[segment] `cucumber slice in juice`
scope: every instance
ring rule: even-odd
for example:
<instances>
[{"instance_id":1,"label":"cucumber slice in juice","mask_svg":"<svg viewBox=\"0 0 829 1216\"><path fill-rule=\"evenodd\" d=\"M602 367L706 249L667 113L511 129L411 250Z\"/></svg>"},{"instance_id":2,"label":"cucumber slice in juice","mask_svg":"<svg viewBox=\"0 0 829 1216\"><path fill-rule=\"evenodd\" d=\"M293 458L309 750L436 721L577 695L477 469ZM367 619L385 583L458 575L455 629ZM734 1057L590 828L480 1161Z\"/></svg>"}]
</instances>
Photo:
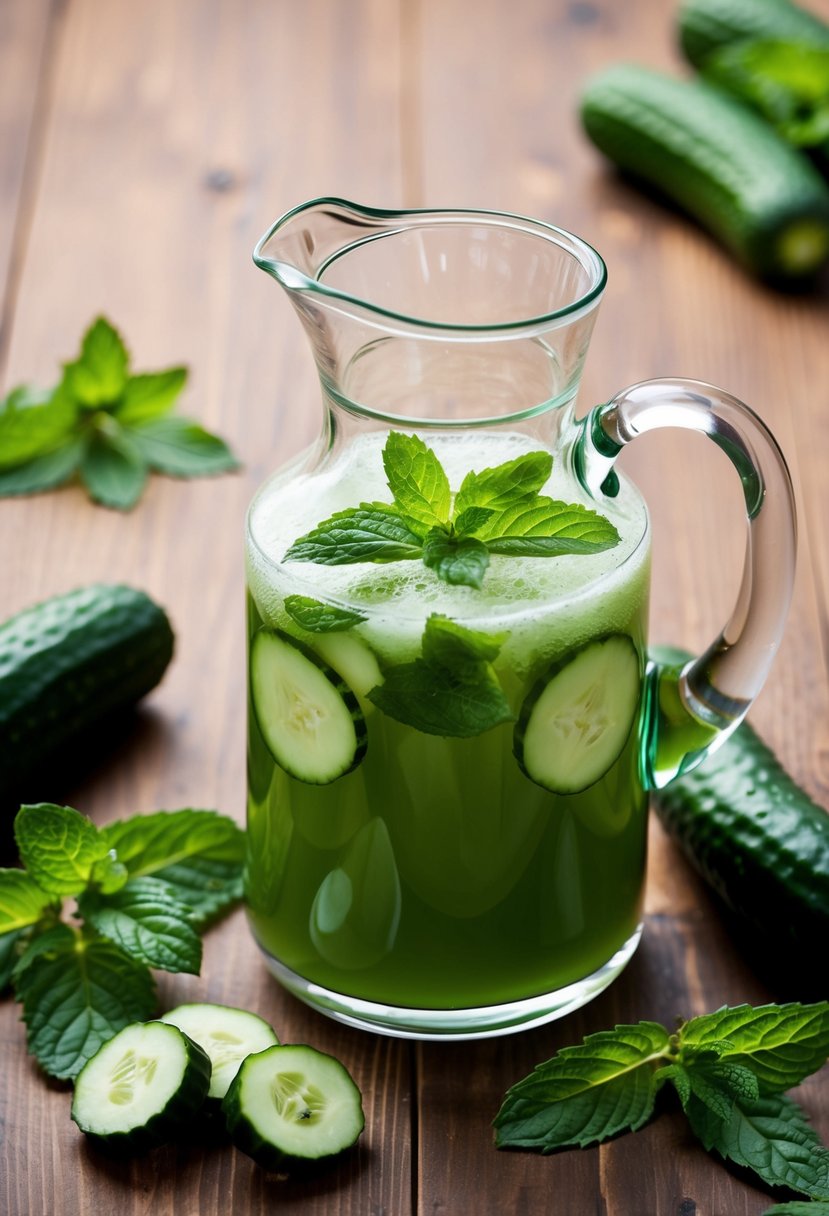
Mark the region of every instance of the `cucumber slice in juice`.
<instances>
[{"instance_id":1,"label":"cucumber slice in juice","mask_svg":"<svg viewBox=\"0 0 829 1216\"><path fill-rule=\"evenodd\" d=\"M638 709L641 683L639 657L629 635L615 634L592 642L562 658L537 682L525 699L514 732L514 753L523 772L540 786L557 794L574 794L590 787L609 770L625 746Z\"/></svg>"},{"instance_id":2,"label":"cucumber slice in juice","mask_svg":"<svg viewBox=\"0 0 829 1216\"><path fill-rule=\"evenodd\" d=\"M211 1068L210 1061L204 1050L177 1027L158 1021L128 1025L101 1047L83 1067L76 1080L70 1116L86 1135L112 1148L140 1151L174 1137L190 1121L202 1105L209 1087Z\"/></svg>"},{"instance_id":3,"label":"cucumber slice in juice","mask_svg":"<svg viewBox=\"0 0 829 1216\"><path fill-rule=\"evenodd\" d=\"M363 1130L365 1122L359 1090L344 1066L333 1057L306 1045L278 1045L246 1058L231 1084L223 1103L228 1130L236 1146L268 1170L279 1170L333 1156L352 1146Z\"/></svg>"},{"instance_id":4,"label":"cucumber slice in juice","mask_svg":"<svg viewBox=\"0 0 829 1216\"><path fill-rule=\"evenodd\" d=\"M209 1057L212 1068L208 1098L222 1100L244 1058L278 1043L278 1038L270 1025L257 1015L241 1009L208 1003L182 1004L162 1016L161 1021L176 1026L202 1047Z\"/></svg>"},{"instance_id":5,"label":"cucumber slice in juice","mask_svg":"<svg viewBox=\"0 0 829 1216\"><path fill-rule=\"evenodd\" d=\"M326 784L352 770L362 759L366 750L366 732L364 716L354 693L339 675L303 644L280 632L262 629L255 634L251 647L250 670L252 703L260 731L274 759L289 774L310 784Z\"/></svg>"},{"instance_id":6,"label":"cucumber slice in juice","mask_svg":"<svg viewBox=\"0 0 829 1216\"><path fill-rule=\"evenodd\" d=\"M324 661L343 678L358 697L366 698L369 691L383 682L383 676L374 653L366 643L352 633L336 632L314 637L314 648ZM365 708L369 711L374 708L371 702L367 700Z\"/></svg>"}]
</instances>

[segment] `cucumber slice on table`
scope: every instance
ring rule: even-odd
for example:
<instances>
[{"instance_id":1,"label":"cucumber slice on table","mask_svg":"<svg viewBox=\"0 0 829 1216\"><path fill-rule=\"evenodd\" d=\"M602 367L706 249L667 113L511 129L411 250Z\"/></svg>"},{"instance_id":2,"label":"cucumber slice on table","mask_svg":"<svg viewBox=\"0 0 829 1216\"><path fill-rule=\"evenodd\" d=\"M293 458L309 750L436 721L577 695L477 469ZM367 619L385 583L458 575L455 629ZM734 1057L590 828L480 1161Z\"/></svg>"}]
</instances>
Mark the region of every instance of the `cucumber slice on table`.
<instances>
[{"instance_id":1,"label":"cucumber slice on table","mask_svg":"<svg viewBox=\"0 0 829 1216\"><path fill-rule=\"evenodd\" d=\"M366 730L364 717L355 694L339 675L303 644L278 631L263 629L255 634L251 648L250 671L252 700L259 729L274 759L289 774L310 784L327 784L350 771L362 760L366 750Z\"/></svg>"},{"instance_id":2,"label":"cucumber slice on table","mask_svg":"<svg viewBox=\"0 0 829 1216\"><path fill-rule=\"evenodd\" d=\"M615 634L592 642L559 660L535 685L524 701L514 733L514 753L523 772L541 787L559 794L575 794L596 783L610 768L624 748L634 721L640 694L640 663L634 644L627 634Z\"/></svg>"},{"instance_id":3,"label":"cucumber slice on table","mask_svg":"<svg viewBox=\"0 0 829 1216\"><path fill-rule=\"evenodd\" d=\"M209 1057L212 1068L208 1098L220 1100L224 1097L231 1082L244 1058L278 1043L278 1038L270 1025L257 1015L241 1009L208 1003L182 1004L162 1016L161 1021L176 1026L202 1047Z\"/></svg>"},{"instance_id":4,"label":"cucumber slice on table","mask_svg":"<svg viewBox=\"0 0 829 1216\"><path fill-rule=\"evenodd\" d=\"M228 1130L235 1144L266 1169L279 1170L333 1156L353 1145L363 1130L365 1122L359 1090L344 1066L335 1058L306 1045L278 1045L246 1058L231 1084L223 1103Z\"/></svg>"},{"instance_id":5,"label":"cucumber slice on table","mask_svg":"<svg viewBox=\"0 0 829 1216\"><path fill-rule=\"evenodd\" d=\"M84 1066L76 1079L71 1115L84 1134L109 1147L138 1152L173 1137L181 1127L187 1124L202 1105L209 1087L211 1068L209 1057L201 1047L175 1026L158 1021L129 1024L100 1048Z\"/></svg>"}]
</instances>

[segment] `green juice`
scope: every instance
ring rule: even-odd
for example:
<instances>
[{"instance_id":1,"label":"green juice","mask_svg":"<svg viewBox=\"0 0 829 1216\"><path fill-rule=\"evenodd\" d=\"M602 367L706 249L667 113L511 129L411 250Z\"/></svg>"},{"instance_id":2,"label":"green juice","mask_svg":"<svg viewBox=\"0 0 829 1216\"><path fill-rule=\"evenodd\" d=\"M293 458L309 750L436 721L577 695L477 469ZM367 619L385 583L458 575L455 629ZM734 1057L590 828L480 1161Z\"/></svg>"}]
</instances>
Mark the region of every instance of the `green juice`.
<instances>
[{"instance_id":1,"label":"green juice","mask_svg":"<svg viewBox=\"0 0 829 1216\"><path fill-rule=\"evenodd\" d=\"M303 996L310 985L350 999L413 1010L481 1009L543 996L594 975L635 937L640 920L646 841L646 798L639 773L639 715L606 771L579 793L557 794L529 779L516 754L516 722L505 722L470 739L428 734L385 713L366 696L392 666L418 658L425 621L433 612L503 640L493 669L517 721L532 690L543 686L547 673L598 638L629 638L637 658L639 686L644 668L649 561L647 514L635 490L625 481L606 512L620 532L621 543L607 553L549 558L494 557L481 589L446 586L419 562L327 568L280 561L289 543L332 512L360 501L385 499L379 436L368 435L311 476L278 477L265 486L251 508L248 531L248 630L251 641L263 630L275 630L312 652L352 690L364 720L366 754L353 770L323 785L297 779L276 761L262 731L261 706L249 705L247 908L254 935L279 976ZM489 467L540 445L522 435L478 434L463 440L442 436L432 442L455 487L468 469ZM285 596L299 593L358 610L364 619L344 633L314 635L300 628L284 609ZM556 468L547 492L572 502L578 490Z\"/></svg>"}]
</instances>

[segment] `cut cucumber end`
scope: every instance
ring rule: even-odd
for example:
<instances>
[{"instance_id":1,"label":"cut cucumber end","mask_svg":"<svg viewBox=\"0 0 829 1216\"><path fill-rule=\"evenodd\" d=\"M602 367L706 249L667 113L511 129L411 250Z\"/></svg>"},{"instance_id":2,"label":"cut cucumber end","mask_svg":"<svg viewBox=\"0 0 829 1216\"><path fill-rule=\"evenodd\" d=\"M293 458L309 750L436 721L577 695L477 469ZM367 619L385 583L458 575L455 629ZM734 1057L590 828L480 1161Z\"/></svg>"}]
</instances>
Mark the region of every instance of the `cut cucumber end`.
<instances>
[{"instance_id":1,"label":"cut cucumber end","mask_svg":"<svg viewBox=\"0 0 829 1216\"><path fill-rule=\"evenodd\" d=\"M175 1026L158 1021L128 1025L106 1043L84 1066L76 1080L70 1117L86 1135L111 1148L138 1152L171 1138L201 1107L209 1088L211 1068L208 1056L200 1046Z\"/></svg>"},{"instance_id":2,"label":"cut cucumber end","mask_svg":"<svg viewBox=\"0 0 829 1216\"><path fill-rule=\"evenodd\" d=\"M337 1155L355 1144L365 1126L360 1092L347 1070L337 1059L306 1045L278 1045L246 1058L231 1085L222 1105L228 1128L235 1145L266 1169L278 1170L320 1161Z\"/></svg>"},{"instance_id":3,"label":"cut cucumber end","mask_svg":"<svg viewBox=\"0 0 829 1216\"><path fill-rule=\"evenodd\" d=\"M217 1101L223 1099L242 1062L247 1056L261 1051L278 1043L278 1038L271 1026L257 1015L241 1009L208 1003L193 1003L179 1006L162 1016L161 1021L176 1026L202 1047L209 1057L212 1070L207 1098Z\"/></svg>"},{"instance_id":4,"label":"cut cucumber end","mask_svg":"<svg viewBox=\"0 0 829 1216\"><path fill-rule=\"evenodd\" d=\"M614 634L592 642L560 659L535 685L524 701L514 733L514 753L522 770L533 782L556 794L574 794L589 788L608 772L624 748L634 722L640 698L641 680L639 656L631 638L625 634Z\"/></svg>"},{"instance_id":5,"label":"cut cucumber end","mask_svg":"<svg viewBox=\"0 0 829 1216\"><path fill-rule=\"evenodd\" d=\"M366 733L365 720L356 696L342 678L302 643L278 631L262 629L252 639L250 663L251 697L260 732L274 759L290 775L310 784L328 784L355 768L366 752Z\"/></svg>"}]
</instances>

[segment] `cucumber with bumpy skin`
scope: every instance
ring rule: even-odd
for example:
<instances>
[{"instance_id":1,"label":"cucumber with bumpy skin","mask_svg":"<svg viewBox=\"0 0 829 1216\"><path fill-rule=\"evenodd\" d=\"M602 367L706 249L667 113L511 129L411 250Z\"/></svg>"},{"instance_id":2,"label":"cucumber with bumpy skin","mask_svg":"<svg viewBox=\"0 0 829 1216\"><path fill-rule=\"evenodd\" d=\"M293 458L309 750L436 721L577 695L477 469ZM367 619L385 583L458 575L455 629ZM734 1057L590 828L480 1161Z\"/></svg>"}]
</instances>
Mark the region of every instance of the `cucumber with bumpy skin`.
<instances>
[{"instance_id":1,"label":"cucumber with bumpy skin","mask_svg":"<svg viewBox=\"0 0 829 1216\"><path fill-rule=\"evenodd\" d=\"M211 1061L211 1074L208 1098L219 1101L224 1097L243 1060L248 1056L278 1043L278 1038L270 1025L257 1015L242 1009L209 1003L191 1003L178 1006L162 1016L161 1021L176 1026L202 1047Z\"/></svg>"},{"instance_id":2,"label":"cucumber with bumpy skin","mask_svg":"<svg viewBox=\"0 0 829 1216\"><path fill-rule=\"evenodd\" d=\"M749 40L777 41L829 46L829 26L814 14L788 0L685 0L678 12L678 29L680 45L689 62L701 69L712 54L724 47Z\"/></svg>"},{"instance_id":3,"label":"cucumber with bumpy skin","mask_svg":"<svg viewBox=\"0 0 829 1216\"><path fill-rule=\"evenodd\" d=\"M514 732L514 753L524 773L537 784L556 794L574 794L590 787L606 773L620 755L631 732L639 702L641 682L639 658L630 636L616 633L594 641L558 660L534 686L524 701Z\"/></svg>"},{"instance_id":4,"label":"cucumber with bumpy skin","mask_svg":"<svg viewBox=\"0 0 829 1216\"><path fill-rule=\"evenodd\" d=\"M622 64L609 68L588 82L581 99L581 115L585 130L597 147L620 168L672 200L702 225L756 275L774 281L795 283L814 275L829 257L829 187L808 160L788 145L762 119L736 101L702 81L683 81L636 65Z\"/></svg>"},{"instance_id":5,"label":"cucumber with bumpy skin","mask_svg":"<svg viewBox=\"0 0 829 1216\"><path fill-rule=\"evenodd\" d=\"M654 796L657 816L700 874L742 922L765 953L795 966L802 959L805 975L821 964L815 954L829 939L829 813L820 807L797 785L750 726L745 722L726 743L694 770L678 778Z\"/></svg>"},{"instance_id":6,"label":"cucumber with bumpy skin","mask_svg":"<svg viewBox=\"0 0 829 1216\"><path fill-rule=\"evenodd\" d=\"M222 1105L228 1129L235 1145L268 1170L283 1170L337 1155L353 1145L363 1130L365 1122L359 1090L344 1066L335 1058L305 1045L279 1045L247 1057L230 1086Z\"/></svg>"},{"instance_id":7,"label":"cucumber with bumpy skin","mask_svg":"<svg viewBox=\"0 0 829 1216\"><path fill-rule=\"evenodd\" d=\"M0 625L0 804L16 809L22 801L41 802L51 794L43 780L51 781L54 793L60 793L63 772L76 770L79 753L94 752L97 734L117 713L130 707L159 683L173 654L174 635L165 611L144 593L123 585L94 584L56 596L24 610Z\"/></svg>"},{"instance_id":8,"label":"cucumber with bumpy skin","mask_svg":"<svg viewBox=\"0 0 829 1216\"><path fill-rule=\"evenodd\" d=\"M85 1134L100 1144L119 1151L138 1152L173 1138L192 1118L200 1108L208 1091L211 1069L209 1058L201 1047L175 1026L158 1021L129 1024L100 1048L86 1063L76 1079L70 1116Z\"/></svg>"},{"instance_id":9,"label":"cucumber with bumpy skin","mask_svg":"<svg viewBox=\"0 0 829 1216\"><path fill-rule=\"evenodd\" d=\"M259 730L274 759L290 775L311 784L328 784L353 769L362 759L366 750L365 720L355 695L342 678L309 648L281 631L262 629L253 637L250 660L251 699Z\"/></svg>"}]
</instances>

